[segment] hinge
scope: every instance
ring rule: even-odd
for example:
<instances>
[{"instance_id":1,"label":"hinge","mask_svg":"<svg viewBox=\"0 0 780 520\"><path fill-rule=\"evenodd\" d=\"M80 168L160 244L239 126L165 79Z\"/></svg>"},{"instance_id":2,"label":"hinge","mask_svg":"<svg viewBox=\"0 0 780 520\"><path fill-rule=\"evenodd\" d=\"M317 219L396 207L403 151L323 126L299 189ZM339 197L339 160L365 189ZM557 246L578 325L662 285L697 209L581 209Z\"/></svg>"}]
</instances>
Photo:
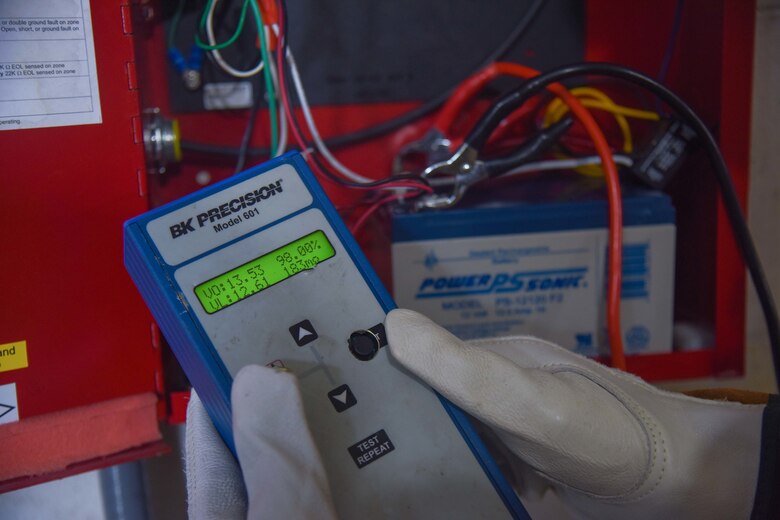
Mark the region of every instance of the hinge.
<instances>
[{"instance_id":1,"label":"hinge","mask_svg":"<svg viewBox=\"0 0 780 520\"><path fill-rule=\"evenodd\" d=\"M156 368L154 371L154 382L155 390L159 396L165 396L165 389L164 376L162 370L162 356L160 348L161 346L161 337L159 328L153 321L150 325L150 335L152 350L153 348L156 364Z\"/></svg>"},{"instance_id":2,"label":"hinge","mask_svg":"<svg viewBox=\"0 0 780 520\"><path fill-rule=\"evenodd\" d=\"M146 193L146 176L143 169L139 168L138 167L137 171L138 193L139 197L145 197Z\"/></svg>"},{"instance_id":3,"label":"hinge","mask_svg":"<svg viewBox=\"0 0 780 520\"><path fill-rule=\"evenodd\" d=\"M128 79L128 89L132 91L134 90L138 90L138 83L135 62L131 61L132 62L126 62L126 72Z\"/></svg>"},{"instance_id":4,"label":"hinge","mask_svg":"<svg viewBox=\"0 0 780 520\"><path fill-rule=\"evenodd\" d=\"M151 343L154 350L159 350L161 345L161 340L159 327L153 321L150 326L151 338Z\"/></svg>"},{"instance_id":5,"label":"hinge","mask_svg":"<svg viewBox=\"0 0 780 520\"><path fill-rule=\"evenodd\" d=\"M133 137L134 144L143 144L143 129L141 120L140 116L132 116L131 121Z\"/></svg>"},{"instance_id":6,"label":"hinge","mask_svg":"<svg viewBox=\"0 0 780 520\"><path fill-rule=\"evenodd\" d=\"M121 17L123 33L126 35L133 35L133 30L132 15L131 6L127 4L122 4L124 5L120 5Z\"/></svg>"},{"instance_id":7,"label":"hinge","mask_svg":"<svg viewBox=\"0 0 780 520\"><path fill-rule=\"evenodd\" d=\"M160 370L155 370L154 375L155 392L161 396L165 396L165 388L163 375Z\"/></svg>"}]
</instances>

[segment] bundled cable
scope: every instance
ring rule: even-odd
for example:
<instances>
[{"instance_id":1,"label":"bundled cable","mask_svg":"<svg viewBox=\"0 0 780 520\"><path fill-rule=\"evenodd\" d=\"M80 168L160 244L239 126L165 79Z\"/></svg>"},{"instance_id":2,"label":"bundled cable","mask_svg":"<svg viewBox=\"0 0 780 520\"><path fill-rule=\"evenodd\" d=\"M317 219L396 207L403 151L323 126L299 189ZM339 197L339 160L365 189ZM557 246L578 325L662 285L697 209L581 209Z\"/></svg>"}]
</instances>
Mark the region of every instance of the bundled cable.
<instances>
[{"instance_id":1,"label":"bundled cable","mask_svg":"<svg viewBox=\"0 0 780 520\"><path fill-rule=\"evenodd\" d=\"M258 37L262 42L263 37L264 27L262 21L262 16L255 0L245 0L242 8L240 21L235 33L230 39L221 44L217 44L215 34L213 20L215 11L219 0L209 0L205 11L201 20L201 27L205 30L207 37L208 45L204 44L200 41L199 35L196 34L196 43L205 50L210 51L210 55L221 69L228 74L237 78L249 78L263 71L264 65L266 61L262 54L257 64L251 68L246 70L239 70L230 65L221 55L220 50L234 43L244 28L244 20L247 8L251 6L257 29Z\"/></svg>"},{"instance_id":2,"label":"bundled cable","mask_svg":"<svg viewBox=\"0 0 780 520\"><path fill-rule=\"evenodd\" d=\"M376 181L352 171L337 160L328 149L321 137L311 112L302 82L292 52L289 48L288 43L286 10L282 1L279 11L279 24L272 27L279 42L276 56L279 79L279 93L292 136L306 157L314 172L320 176L343 187L371 190L385 189L394 190L396 199L408 197L431 191L426 182L417 177L410 175L396 176ZM313 153L297 123L292 105L288 88L285 60L287 61L303 115L317 150L339 174L337 175ZM414 193L405 193L410 190Z\"/></svg>"},{"instance_id":3,"label":"bundled cable","mask_svg":"<svg viewBox=\"0 0 780 520\"><path fill-rule=\"evenodd\" d=\"M608 262L607 313L608 332L612 367L626 369L620 321L620 296L622 281L622 205L620 185L617 168L605 136L587 109L563 86L558 81L556 71L540 74L535 70L522 65L502 62L493 64L466 80L455 92L452 99L446 104L435 123L435 130L445 133L467 102L492 79L500 75L508 75L524 78L526 82L497 101L476 123L448 163L454 165L458 163L456 158L473 155L483 148L489 137L505 118L521 107L532 97L544 89L548 89L562 99L586 131L593 142L605 172L609 213L609 249Z\"/></svg>"},{"instance_id":4,"label":"bundled cable","mask_svg":"<svg viewBox=\"0 0 780 520\"><path fill-rule=\"evenodd\" d=\"M633 118L659 122L660 116L655 112L617 105L613 100L602 91L592 87L579 87L571 90L571 94L578 98L584 107L599 109L612 114L623 135L623 152L630 155L634 150L632 134L627 118ZM543 122L545 127L556 122L567 113L568 107L559 97L548 105Z\"/></svg>"},{"instance_id":5,"label":"bundled cable","mask_svg":"<svg viewBox=\"0 0 780 520\"><path fill-rule=\"evenodd\" d=\"M529 81L510 95L513 99L525 99L554 82L559 82L567 79L590 76L603 76L623 80L651 92L667 105L697 133L710 159L715 177L720 189L720 193L738 245L755 287L766 323L772 352L776 379L780 382L780 326L774 301L744 216L727 166L714 137L705 124L687 103L659 82L638 72L618 65L606 63L583 63L563 67L543 74Z\"/></svg>"},{"instance_id":6,"label":"bundled cable","mask_svg":"<svg viewBox=\"0 0 780 520\"><path fill-rule=\"evenodd\" d=\"M376 125L325 139L325 144L332 149L362 143L383 136L432 113L450 98L455 87L448 89L414 109L399 116ZM534 0L516 24L514 29L500 45L487 54L475 70L479 70L504 56L518 41L524 37L546 4L545 0ZM204 153L235 156L240 152L237 148L188 141L184 141L182 145L183 149ZM249 148L246 154L254 156L268 156L268 149ZM286 12L284 2L281 2L279 8L280 32L285 32L284 25L281 21Z\"/></svg>"}]
</instances>

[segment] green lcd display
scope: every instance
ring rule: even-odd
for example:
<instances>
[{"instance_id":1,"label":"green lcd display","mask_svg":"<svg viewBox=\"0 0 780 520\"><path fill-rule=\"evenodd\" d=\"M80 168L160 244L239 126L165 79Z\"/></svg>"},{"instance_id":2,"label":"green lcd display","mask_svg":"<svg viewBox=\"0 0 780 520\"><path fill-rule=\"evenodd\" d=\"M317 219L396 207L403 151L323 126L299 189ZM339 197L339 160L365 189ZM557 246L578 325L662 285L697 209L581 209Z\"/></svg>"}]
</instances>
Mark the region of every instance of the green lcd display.
<instances>
[{"instance_id":1,"label":"green lcd display","mask_svg":"<svg viewBox=\"0 0 780 520\"><path fill-rule=\"evenodd\" d=\"M320 263L335 256L335 250L323 231L318 230L209 280L196 286L194 290L198 299L207 313L212 314L289 278L302 271L313 268Z\"/></svg>"}]
</instances>

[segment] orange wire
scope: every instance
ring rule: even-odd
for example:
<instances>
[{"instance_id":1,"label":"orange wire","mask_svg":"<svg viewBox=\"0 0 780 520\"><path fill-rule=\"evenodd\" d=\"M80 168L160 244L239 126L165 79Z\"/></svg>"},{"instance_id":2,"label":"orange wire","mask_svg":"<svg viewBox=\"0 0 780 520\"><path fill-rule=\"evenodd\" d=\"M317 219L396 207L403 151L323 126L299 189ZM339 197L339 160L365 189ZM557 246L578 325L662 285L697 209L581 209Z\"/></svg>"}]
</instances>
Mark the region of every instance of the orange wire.
<instances>
[{"instance_id":1,"label":"orange wire","mask_svg":"<svg viewBox=\"0 0 780 520\"><path fill-rule=\"evenodd\" d=\"M602 131L589 111L561 84L555 83L545 87L564 101L574 116L583 126L591 139L600 158L605 174L609 213L609 238L607 308L607 324L612 366L622 370L627 369L622 339L620 315L620 296L622 281L622 206L621 191L617 169L612 156L612 152ZM528 79L538 75L538 70L518 64L505 62L496 62L465 80L456 90L438 115L434 123L435 128L446 135L458 114L464 107L486 84L499 75L508 75Z\"/></svg>"},{"instance_id":2,"label":"orange wire","mask_svg":"<svg viewBox=\"0 0 780 520\"><path fill-rule=\"evenodd\" d=\"M468 78L461 83L453 93L439 112L433 122L433 127L444 135L447 135L454 122L469 101L475 97L487 84L501 74L496 68L497 63L493 63Z\"/></svg>"}]
</instances>

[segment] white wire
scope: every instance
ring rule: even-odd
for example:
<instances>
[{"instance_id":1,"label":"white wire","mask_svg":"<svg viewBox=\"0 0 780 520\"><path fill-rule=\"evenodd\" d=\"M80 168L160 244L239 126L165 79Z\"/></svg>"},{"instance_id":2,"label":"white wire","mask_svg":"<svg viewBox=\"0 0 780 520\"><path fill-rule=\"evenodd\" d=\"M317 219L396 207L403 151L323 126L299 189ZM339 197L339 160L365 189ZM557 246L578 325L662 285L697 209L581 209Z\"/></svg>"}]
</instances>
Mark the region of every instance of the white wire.
<instances>
[{"instance_id":1,"label":"white wire","mask_svg":"<svg viewBox=\"0 0 780 520\"><path fill-rule=\"evenodd\" d=\"M599 156L586 157L571 159L548 160L524 164L500 176L502 177L521 174L535 171L539 171L563 169L573 169L582 166L598 164L602 162ZM613 155L613 159L616 164L628 167L633 166L633 159L624 155Z\"/></svg>"},{"instance_id":2,"label":"white wire","mask_svg":"<svg viewBox=\"0 0 780 520\"><path fill-rule=\"evenodd\" d=\"M285 109L280 105L278 109L279 125L280 130L279 134L280 134L278 145L274 157L280 156L285 152L287 148L289 132L285 114Z\"/></svg>"},{"instance_id":3,"label":"white wire","mask_svg":"<svg viewBox=\"0 0 780 520\"><path fill-rule=\"evenodd\" d=\"M290 66L290 70L294 85L301 105L302 111L316 148L328 161L335 169L345 177L355 182L363 183L372 182L372 179L363 176L358 173L353 171L344 165L334 157L322 139L312 116L308 102L292 52L288 45L286 57Z\"/></svg>"},{"instance_id":4,"label":"white wire","mask_svg":"<svg viewBox=\"0 0 780 520\"><path fill-rule=\"evenodd\" d=\"M222 57L218 49L214 49L209 52L220 68L228 74L234 77L241 78L248 78L253 76L262 71L264 65L262 57L256 66L251 69L245 70L237 70L226 62ZM208 42L210 46L215 46L216 42L213 25L213 18L216 6L219 0L214 0L211 4L207 15L206 28ZM258 32L266 29L263 27L258 27ZM256 23L257 19L253 17ZM256 0L248 0L253 2ZM253 7L249 6L248 9Z\"/></svg>"},{"instance_id":5,"label":"white wire","mask_svg":"<svg viewBox=\"0 0 780 520\"><path fill-rule=\"evenodd\" d=\"M524 164L499 176L504 177L539 171L571 169L587 165L601 164L601 160L599 156L590 156L572 159L565 159L547 160ZM429 179L429 184L433 187L445 186L455 184L459 180L454 176L449 177L433 178ZM628 167L633 166L633 160L629 156L621 155L613 155L613 159L616 164Z\"/></svg>"},{"instance_id":6,"label":"white wire","mask_svg":"<svg viewBox=\"0 0 780 520\"><path fill-rule=\"evenodd\" d=\"M279 140L277 148L275 152L274 157L278 156L284 153L287 147L289 131L285 110L282 102L277 103L278 108L279 130ZM273 60L269 64L269 70L271 74L275 93L279 93L279 78Z\"/></svg>"}]
</instances>

